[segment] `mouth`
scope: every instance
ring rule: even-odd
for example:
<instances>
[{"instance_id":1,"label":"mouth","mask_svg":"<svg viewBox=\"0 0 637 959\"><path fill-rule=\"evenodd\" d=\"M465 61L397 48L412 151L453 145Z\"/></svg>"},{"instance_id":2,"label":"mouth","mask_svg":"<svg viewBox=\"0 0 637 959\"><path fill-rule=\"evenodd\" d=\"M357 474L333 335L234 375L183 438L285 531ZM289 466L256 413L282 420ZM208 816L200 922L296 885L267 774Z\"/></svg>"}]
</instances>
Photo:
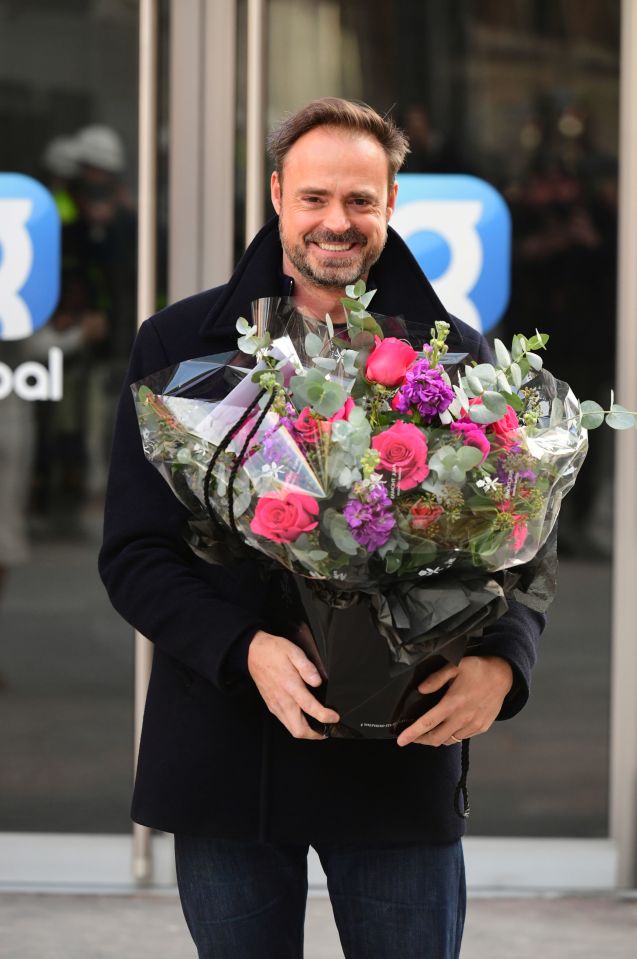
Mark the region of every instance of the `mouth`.
<instances>
[{"instance_id":1,"label":"mouth","mask_svg":"<svg viewBox=\"0 0 637 959\"><path fill-rule=\"evenodd\" d=\"M356 245L353 243L331 243L317 242L316 245L322 250L330 252L346 252L352 249Z\"/></svg>"}]
</instances>

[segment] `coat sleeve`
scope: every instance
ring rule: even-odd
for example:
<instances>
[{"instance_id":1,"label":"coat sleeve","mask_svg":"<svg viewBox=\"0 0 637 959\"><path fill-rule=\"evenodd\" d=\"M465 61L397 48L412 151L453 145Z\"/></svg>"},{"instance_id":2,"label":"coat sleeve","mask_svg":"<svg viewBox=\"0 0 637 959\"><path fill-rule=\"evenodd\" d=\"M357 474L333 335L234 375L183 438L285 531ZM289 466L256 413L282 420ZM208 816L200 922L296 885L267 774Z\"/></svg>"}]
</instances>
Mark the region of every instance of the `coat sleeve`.
<instances>
[{"instance_id":1,"label":"coat sleeve","mask_svg":"<svg viewBox=\"0 0 637 959\"><path fill-rule=\"evenodd\" d=\"M113 605L123 618L166 653L221 688L226 687L226 659L233 659L233 649L245 649L252 636L261 626L258 585L251 581L255 574L252 564L229 569L210 565L194 557L182 534L189 514L160 475L144 456L130 384L170 364L152 321L148 319L139 332L132 353L127 379L118 407L106 499L103 543L99 558L99 571Z\"/></svg>"},{"instance_id":2,"label":"coat sleeve","mask_svg":"<svg viewBox=\"0 0 637 959\"><path fill-rule=\"evenodd\" d=\"M509 609L498 621L486 628L475 652L480 656L498 656L509 662L513 671L513 686L505 699L498 720L510 719L523 708L529 698L532 672L537 659L539 641L547 620L546 614L518 600L508 599ZM548 560L556 562L556 534L552 535L538 557L542 565ZM487 340L480 335L480 343L475 355L479 362L493 363L493 355ZM524 571L522 578L531 582L535 575L536 559L516 571Z\"/></svg>"}]
</instances>

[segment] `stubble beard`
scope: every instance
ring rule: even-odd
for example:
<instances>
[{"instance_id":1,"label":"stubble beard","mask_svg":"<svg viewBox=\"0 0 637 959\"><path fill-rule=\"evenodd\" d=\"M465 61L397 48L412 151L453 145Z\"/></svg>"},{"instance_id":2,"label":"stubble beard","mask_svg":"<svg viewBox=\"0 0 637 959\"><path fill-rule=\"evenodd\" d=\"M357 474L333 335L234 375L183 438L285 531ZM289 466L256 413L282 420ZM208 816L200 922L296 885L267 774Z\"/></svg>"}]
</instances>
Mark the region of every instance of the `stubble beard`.
<instances>
[{"instance_id":1,"label":"stubble beard","mask_svg":"<svg viewBox=\"0 0 637 959\"><path fill-rule=\"evenodd\" d=\"M304 238L303 244L292 244L287 241L280 218L279 223L279 231L282 247L288 259L302 276L315 286L327 289L341 289L367 276L369 270L379 258L387 239L387 230L381 245L370 247L366 236L353 229L349 230L342 234L336 234L325 232L317 232L309 234ZM355 242L360 244L360 252L348 259L341 257L332 261L326 258L320 266L315 266L310 262L307 246L310 242L337 243L350 243Z\"/></svg>"}]
</instances>

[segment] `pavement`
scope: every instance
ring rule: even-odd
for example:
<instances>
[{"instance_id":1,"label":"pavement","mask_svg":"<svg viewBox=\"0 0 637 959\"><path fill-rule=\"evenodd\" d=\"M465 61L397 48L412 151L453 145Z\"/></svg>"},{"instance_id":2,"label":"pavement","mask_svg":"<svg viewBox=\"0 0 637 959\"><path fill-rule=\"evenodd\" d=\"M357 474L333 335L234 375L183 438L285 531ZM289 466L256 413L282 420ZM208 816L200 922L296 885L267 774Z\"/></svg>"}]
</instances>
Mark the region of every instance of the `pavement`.
<instances>
[{"instance_id":1,"label":"pavement","mask_svg":"<svg viewBox=\"0 0 637 959\"><path fill-rule=\"evenodd\" d=\"M143 892L125 895L6 893L0 894L0 952L4 959L197 959L175 893ZM636 893L606 895L569 896L535 895L514 898L500 895L470 897L461 959L632 959L637 953L637 897ZM305 959L343 959L328 899L313 896L308 902ZM247 959L251 957L228 957L228 959Z\"/></svg>"}]
</instances>

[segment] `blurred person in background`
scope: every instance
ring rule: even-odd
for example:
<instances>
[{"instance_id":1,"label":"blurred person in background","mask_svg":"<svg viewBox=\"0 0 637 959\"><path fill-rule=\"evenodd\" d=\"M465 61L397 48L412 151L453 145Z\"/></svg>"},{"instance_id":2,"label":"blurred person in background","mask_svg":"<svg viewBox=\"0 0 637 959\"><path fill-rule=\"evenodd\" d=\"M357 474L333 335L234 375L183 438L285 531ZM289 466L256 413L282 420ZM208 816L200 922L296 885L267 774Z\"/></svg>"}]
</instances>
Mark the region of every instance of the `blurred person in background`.
<instances>
[{"instance_id":1,"label":"blurred person in background","mask_svg":"<svg viewBox=\"0 0 637 959\"><path fill-rule=\"evenodd\" d=\"M64 351L64 396L60 402L38 404L38 433L34 471L33 509L58 536L81 531L81 515L90 487L101 484L99 475L91 480L90 471L104 474L112 429L112 398L118 393L135 329L136 267L136 217L131 198L124 184L125 162L124 145L118 133L107 126L93 125L81 129L73 138L55 138L43 153L49 180L62 220L62 277L60 302L50 322L31 339L38 356L45 357L51 345L59 346Z\"/></svg>"}]
</instances>

